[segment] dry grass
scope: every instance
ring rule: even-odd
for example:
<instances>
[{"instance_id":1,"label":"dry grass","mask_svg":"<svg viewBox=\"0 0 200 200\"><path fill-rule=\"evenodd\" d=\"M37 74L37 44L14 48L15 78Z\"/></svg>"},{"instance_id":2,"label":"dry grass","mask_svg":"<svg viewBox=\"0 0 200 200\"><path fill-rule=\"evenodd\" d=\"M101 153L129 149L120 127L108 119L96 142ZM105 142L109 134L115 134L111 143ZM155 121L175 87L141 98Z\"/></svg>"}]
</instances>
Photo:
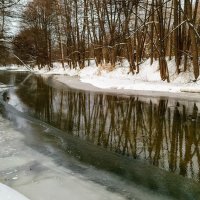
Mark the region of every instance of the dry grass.
<instances>
[{"instance_id":1,"label":"dry grass","mask_svg":"<svg viewBox=\"0 0 200 200\"><path fill-rule=\"evenodd\" d=\"M110 72L114 70L114 66L109 63L104 64L106 63L104 63L99 65L98 66L98 74L96 75L101 75L102 71Z\"/></svg>"}]
</instances>

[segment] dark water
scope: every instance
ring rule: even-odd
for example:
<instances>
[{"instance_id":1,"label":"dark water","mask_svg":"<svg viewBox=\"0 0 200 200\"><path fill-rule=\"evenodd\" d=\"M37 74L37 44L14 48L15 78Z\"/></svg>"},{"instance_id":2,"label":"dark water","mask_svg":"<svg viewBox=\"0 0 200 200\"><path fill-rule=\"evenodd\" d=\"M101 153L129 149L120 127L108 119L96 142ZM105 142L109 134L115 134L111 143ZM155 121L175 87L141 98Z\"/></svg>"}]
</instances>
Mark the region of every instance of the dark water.
<instances>
[{"instance_id":1,"label":"dark water","mask_svg":"<svg viewBox=\"0 0 200 200\"><path fill-rule=\"evenodd\" d=\"M75 156L82 161L115 173L144 186L179 199L200 199L200 187L199 183L200 179L200 119L199 102L195 102L183 100L156 98L147 98L135 96L120 96L72 90L59 86L49 85L42 77L32 75L27 77L27 73L0 73L0 81L7 84L17 85L17 89L11 89L9 95L12 100L8 101L21 111L55 127L63 132L59 133L64 138L63 147L69 153ZM75 136L70 139L70 135ZM88 143L91 144L88 148Z\"/></svg>"}]
</instances>

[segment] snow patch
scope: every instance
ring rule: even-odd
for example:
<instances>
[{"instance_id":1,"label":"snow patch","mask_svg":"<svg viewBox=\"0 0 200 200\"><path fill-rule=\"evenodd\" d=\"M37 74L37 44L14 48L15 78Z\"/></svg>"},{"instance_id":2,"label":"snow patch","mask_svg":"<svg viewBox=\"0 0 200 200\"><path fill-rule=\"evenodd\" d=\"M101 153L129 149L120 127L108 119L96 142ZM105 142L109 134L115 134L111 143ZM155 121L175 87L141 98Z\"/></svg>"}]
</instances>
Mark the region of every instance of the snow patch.
<instances>
[{"instance_id":1,"label":"snow patch","mask_svg":"<svg viewBox=\"0 0 200 200\"><path fill-rule=\"evenodd\" d=\"M71 68L66 64L64 65L64 69L61 63L55 62L51 68L50 68L47 66L46 66L41 69L38 68L38 66L35 66L33 69L34 72L38 74L55 75L55 74L59 75L60 74L65 75L74 76L78 75L79 69L75 69Z\"/></svg>"},{"instance_id":2,"label":"snow patch","mask_svg":"<svg viewBox=\"0 0 200 200\"><path fill-rule=\"evenodd\" d=\"M5 66L0 66L0 71L6 70L15 71L31 71L29 70L25 67L25 66L13 64Z\"/></svg>"},{"instance_id":3,"label":"snow patch","mask_svg":"<svg viewBox=\"0 0 200 200\"><path fill-rule=\"evenodd\" d=\"M5 185L0 183L0 199L5 200L28 200L28 198L27 198L21 194L16 191Z\"/></svg>"},{"instance_id":4,"label":"snow patch","mask_svg":"<svg viewBox=\"0 0 200 200\"><path fill-rule=\"evenodd\" d=\"M190 69L183 73L183 65L180 66L181 73L178 74L176 68L175 60L174 58L170 60L167 57L167 61L170 79L170 83L161 80L160 76L159 65L159 61L154 61L151 66L150 59L147 60L139 66L139 73L132 74L129 70L127 63L123 64L112 71L108 71L102 70L99 73L97 68L86 67L82 73L82 69L79 73L80 80L85 83L89 83L99 88L106 89L110 88L121 89L135 90L146 91L167 92L178 93L182 92L186 86L193 89L189 91L193 91L199 92L200 88L198 84L200 84L200 79L196 83L195 88L193 84L194 77L192 69Z\"/></svg>"}]
</instances>

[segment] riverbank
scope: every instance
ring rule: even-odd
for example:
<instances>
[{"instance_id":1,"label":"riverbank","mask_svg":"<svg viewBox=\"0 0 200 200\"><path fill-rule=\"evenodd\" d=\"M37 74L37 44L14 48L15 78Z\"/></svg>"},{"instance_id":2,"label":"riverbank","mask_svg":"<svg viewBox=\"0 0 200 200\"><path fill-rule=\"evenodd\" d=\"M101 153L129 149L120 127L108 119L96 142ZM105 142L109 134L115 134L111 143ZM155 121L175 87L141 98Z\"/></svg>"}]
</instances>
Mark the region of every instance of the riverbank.
<instances>
[{"instance_id":1,"label":"riverbank","mask_svg":"<svg viewBox=\"0 0 200 200\"><path fill-rule=\"evenodd\" d=\"M80 78L77 76L71 76L61 75L49 75L47 76L49 84L54 84L55 86L56 82L58 82L64 84L64 86L79 90L96 92L100 93L115 94L125 96L132 96L132 95L136 96L140 96L159 97L167 98L168 97L176 99L186 100L199 101L200 101L200 95L199 93L179 92L176 93L174 92L146 90L136 90L126 89L106 88L104 89L96 87L93 85L89 83L81 82Z\"/></svg>"},{"instance_id":2,"label":"riverbank","mask_svg":"<svg viewBox=\"0 0 200 200\"><path fill-rule=\"evenodd\" d=\"M160 77L160 73L158 67L158 61L155 61L153 65L150 65L150 60L145 61L144 63L140 65L140 72L133 74L129 72L129 68L128 63L125 62L119 65L118 64L114 70L110 70L110 66L105 66L97 67L94 61L90 62L90 64L83 69L71 69L66 65L64 70L60 63L54 63L50 71L47 66L39 70L36 66L32 71L33 73L38 74L44 75L62 83L74 89L87 90L91 91L111 93L125 95L134 95L158 97L166 97L186 99L196 100L200 100L200 79L194 80L192 69L188 68L189 70L184 72L181 68L182 72L178 74L176 71L176 67L174 59L168 61L168 63L170 82L162 81ZM0 70L8 70L27 71L26 67L20 67L13 65L6 67L1 67Z\"/></svg>"}]
</instances>

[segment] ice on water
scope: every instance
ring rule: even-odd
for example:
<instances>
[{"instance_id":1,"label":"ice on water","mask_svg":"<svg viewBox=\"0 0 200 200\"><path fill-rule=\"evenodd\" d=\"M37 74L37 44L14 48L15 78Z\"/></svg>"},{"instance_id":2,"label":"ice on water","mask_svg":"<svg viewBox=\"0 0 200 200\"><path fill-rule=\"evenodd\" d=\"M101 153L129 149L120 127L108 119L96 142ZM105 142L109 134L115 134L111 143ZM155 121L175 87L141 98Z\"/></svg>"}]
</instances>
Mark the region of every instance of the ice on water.
<instances>
[{"instance_id":1,"label":"ice on water","mask_svg":"<svg viewBox=\"0 0 200 200\"><path fill-rule=\"evenodd\" d=\"M60 200L68 198L76 200L81 199L94 200L92 199L100 200L107 199L111 199L120 200L124 198L117 194L107 191L106 188L93 182L84 180L84 178L80 176L76 176L72 171L61 166L56 165L51 158L44 155L38 152L27 146L24 142L24 136L13 128L11 122L2 118L1 114L0 116L0 181L5 184L15 189L23 194L32 200L51 200L58 199Z\"/></svg>"}]
</instances>

